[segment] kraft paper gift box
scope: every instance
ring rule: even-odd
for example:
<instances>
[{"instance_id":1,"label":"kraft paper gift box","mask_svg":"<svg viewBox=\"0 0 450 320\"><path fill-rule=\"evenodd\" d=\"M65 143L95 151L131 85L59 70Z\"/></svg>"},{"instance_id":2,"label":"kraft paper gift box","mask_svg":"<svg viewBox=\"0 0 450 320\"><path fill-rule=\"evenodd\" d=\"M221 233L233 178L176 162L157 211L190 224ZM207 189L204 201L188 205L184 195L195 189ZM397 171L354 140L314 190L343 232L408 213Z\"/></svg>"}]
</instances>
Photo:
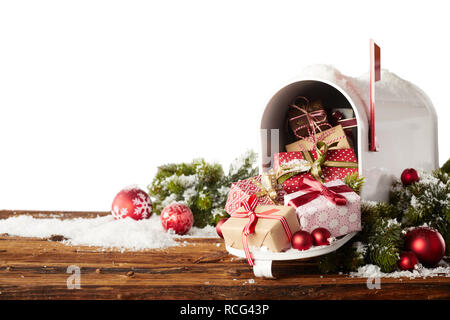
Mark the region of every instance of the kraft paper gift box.
<instances>
[{"instance_id":1,"label":"kraft paper gift box","mask_svg":"<svg viewBox=\"0 0 450 320\"><path fill-rule=\"evenodd\" d=\"M259 248L265 246L269 251L280 252L286 249L290 248L291 244L281 222L275 219L262 218L258 218L255 227L255 232L247 236L248 247L255 247ZM245 218L230 217L226 222L222 224L221 229L225 242L227 245L237 249L243 249L243 239L242 234L245 227L251 219ZM255 213L260 214L267 212L271 215L278 215L285 218L292 234L300 230L299 222L294 208L289 206L276 206L258 205L255 210ZM237 214L246 212L244 208L240 207L236 212Z\"/></svg>"},{"instance_id":2,"label":"kraft paper gift box","mask_svg":"<svg viewBox=\"0 0 450 320\"><path fill-rule=\"evenodd\" d=\"M238 210L241 205L241 201L246 201L251 195L256 194L258 199L258 205L283 205L283 197L286 192L281 189L276 191L276 195L275 199L271 199L265 192L262 181L263 177L262 175L258 175L258 176L232 183L228 196L226 204L224 209L228 214L232 214Z\"/></svg>"},{"instance_id":3,"label":"kraft paper gift box","mask_svg":"<svg viewBox=\"0 0 450 320\"><path fill-rule=\"evenodd\" d=\"M338 143L329 148L330 150L339 149L346 149L351 148L341 124L330 129L315 134L316 141L324 141L328 146L336 142ZM306 138L287 145L285 147L287 152L298 151L306 151L315 149L314 141L312 136Z\"/></svg>"},{"instance_id":4,"label":"kraft paper gift box","mask_svg":"<svg viewBox=\"0 0 450 320\"><path fill-rule=\"evenodd\" d=\"M358 171L357 159L353 149L349 148L350 149L328 150L325 157L325 163L321 166L324 182L329 182L338 179L344 179L347 175L352 174ZM309 152L283 152L274 154L274 169L277 170L285 165L298 161L302 161L309 157L309 161L314 161L317 157L317 151L314 150ZM304 186L302 182L304 176L312 177L311 173L307 172L299 172L299 173L282 182L283 187L287 194L301 190ZM339 165L339 161L343 164L348 163L347 167L331 166L327 166L327 164L335 165Z\"/></svg>"},{"instance_id":5,"label":"kraft paper gift box","mask_svg":"<svg viewBox=\"0 0 450 320\"><path fill-rule=\"evenodd\" d=\"M346 205L337 205L324 196L320 195L304 204L297 206L295 210L299 219L301 229L310 232L319 227L323 227L330 231L332 237L342 236L349 233L361 230L360 196L354 192L340 180L335 180L324 184L327 188L340 187L348 191L338 193L346 198ZM304 189L300 191L286 195L285 198L285 205L290 205L295 206L295 199L300 200L300 197L307 195L310 191Z\"/></svg>"}]
</instances>

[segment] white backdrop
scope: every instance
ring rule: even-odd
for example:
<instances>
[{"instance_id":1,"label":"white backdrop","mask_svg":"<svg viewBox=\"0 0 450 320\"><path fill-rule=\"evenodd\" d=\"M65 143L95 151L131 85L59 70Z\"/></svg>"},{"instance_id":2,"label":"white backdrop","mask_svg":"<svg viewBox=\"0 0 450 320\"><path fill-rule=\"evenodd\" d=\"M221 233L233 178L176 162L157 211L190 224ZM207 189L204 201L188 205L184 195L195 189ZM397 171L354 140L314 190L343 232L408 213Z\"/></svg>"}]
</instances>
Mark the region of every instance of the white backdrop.
<instances>
[{"instance_id":1,"label":"white backdrop","mask_svg":"<svg viewBox=\"0 0 450 320\"><path fill-rule=\"evenodd\" d=\"M333 64L345 74L358 76L369 71L368 43L372 36L381 47L383 67L418 85L429 95L439 115L440 165L449 158L449 100L450 45L447 40L450 21L442 2L374 1L193 1L88 1L0 1L0 209L109 210L114 195L123 187L135 183L145 188L151 181L158 165L170 162L190 161L197 156L227 164L248 148L258 149L258 126L264 105L274 92L308 65L316 63Z\"/></svg>"}]
</instances>

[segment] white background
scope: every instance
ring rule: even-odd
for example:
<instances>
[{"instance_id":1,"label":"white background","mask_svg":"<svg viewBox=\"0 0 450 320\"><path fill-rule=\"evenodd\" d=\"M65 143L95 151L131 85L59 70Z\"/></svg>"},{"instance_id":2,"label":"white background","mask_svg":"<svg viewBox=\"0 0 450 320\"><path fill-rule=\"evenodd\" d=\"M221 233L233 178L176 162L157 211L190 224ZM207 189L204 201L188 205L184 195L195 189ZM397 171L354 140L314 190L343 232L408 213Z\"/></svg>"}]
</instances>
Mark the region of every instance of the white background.
<instances>
[{"instance_id":1,"label":"white background","mask_svg":"<svg viewBox=\"0 0 450 320\"><path fill-rule=\"evenodd\" d=\"M190 161L198 156L227 165L248 148L258 148L258 126L264 105L279 87L311 63L333 64L345 74L358 76L369 71L368 40L373 37L382 48L382 66L421 87L433 101L439 117L440 165L449 158L450 56L448 9L441 2L385 1L158 1L91 1L0 1L0 209L109 210L114 195L123 187L134 183L144 187L151 182L158 165L170 162Z\"/></svg>"}]
</instances>

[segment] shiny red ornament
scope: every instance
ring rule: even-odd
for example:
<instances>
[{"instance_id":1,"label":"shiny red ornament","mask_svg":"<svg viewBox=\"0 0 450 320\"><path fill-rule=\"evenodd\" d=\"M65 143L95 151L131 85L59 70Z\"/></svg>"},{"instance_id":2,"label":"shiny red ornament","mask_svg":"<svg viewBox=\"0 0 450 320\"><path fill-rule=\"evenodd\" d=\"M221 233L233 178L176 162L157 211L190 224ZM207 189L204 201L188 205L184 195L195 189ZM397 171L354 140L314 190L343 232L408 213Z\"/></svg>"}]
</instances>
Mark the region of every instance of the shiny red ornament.
<instances>
[{"instance_id":1,"label":"shiny red ornament","mask_svg":"<svg viewBox=\"0 0 450 320\"><path fill-rule=\"evenodd\" d=\"M403 171L401 175L401 180L404 186L409 185L419 181L419 177L418 172L414 169L412 168L408 168Z\"/></svg>"},{"instance_id":2,"label":"shiny red ornament","mask_svg":"<svg viewBox=\"0 0 450 320\"><path fill-rule=\"evenodd\" d=\"M228 220L228 218L224 218L220 220L216 225L216 231L220 238L221 236L222 240L224 238L221 230L221 226Z\"/></svg>"},{"instance_id":3,"label":"shiny red ornament","mask_svg":"<svg viewBox=\"0 0 450 320\"><path fill-rule=\"evenodd\" d=\"M115 219L123 219L129 217L135 220L147 219L152 215L153 211L152 203L150 198L148 194L144 191L138 188L134 187L130 187L122 190L116 195L113 201L112 206L111 212Z\"/></svg>"},{"instance_id":4,"label":"shiny red ornament","mask_svg":"<svg viewBox=\"0 0 450 320\"><path fill-rule=\"evenodd\" d=\"M193 214L190 209L187 205L175 202L167 206L162 210L161 215L161 221L163 228L167 231L171 230L172 231L179 235L186 234L191 228L194 222L194 218Z\"/></svg>"},{"instance_id":5,"label":"shiny red ornament","mask_svg":"<svg viewBox=\"0 0 450 320\"><path fill-rule=\"evenodd\" d=\"M313 245L316 246L329 245L329 238L331 237L331 233L325 228L315 228L311 233L311 235L313 239Z\"/></svg>"},{"instance_id":6,"label":"shiny red ornament","mask_svg":"<svg viewBox=\"0 0 450 320\"><path fill-rule=\"evenodd\" d=\"M403 271L414 270L415 267L418 263L418 259L416 255L412 252L403 252L400 256L400 258L398 262L398 265L399 269Z\"/></svg>"},{"instance_id":7,"label":"shiny red ornament","mask_svg":"<svg viewBox=\"0 0 450 320\"><path fill-rule=\"evenodd\" d=\"M306 231L296 231L292 236L291 243L293 248L300 250L307 250L311 247L313 243L313 239L311 235L311 234Z\"/></svg>"},{"instance_id":8,"label":"shiny red ornament","mask_svg":"<svg viewBox=\"0 0 450 320\"><path fill-rule=\"evenodd\" d=\"M424 266L429 267L434 267L443 257L445 253L445 242L442 236L438 231L431 228L425 227L418 227L407 232L405 239L405 250L414 252L418 259Z\"/></svg>"}]
</instances>

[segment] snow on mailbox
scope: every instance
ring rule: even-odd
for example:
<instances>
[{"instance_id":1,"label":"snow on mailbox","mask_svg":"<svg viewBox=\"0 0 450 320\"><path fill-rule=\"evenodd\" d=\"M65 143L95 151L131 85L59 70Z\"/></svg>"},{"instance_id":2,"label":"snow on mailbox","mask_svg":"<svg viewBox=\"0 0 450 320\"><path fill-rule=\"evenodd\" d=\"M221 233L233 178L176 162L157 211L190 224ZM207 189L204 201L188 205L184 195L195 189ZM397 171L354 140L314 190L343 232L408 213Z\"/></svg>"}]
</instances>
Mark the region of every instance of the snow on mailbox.
<instances>
[{"instance_id":1,"label":"snow on mailbox","mask_svg":"<svg viewBox=\"0 0 450 320\"><path fill-rule=\"evenodd\" d=\"M339 117L328 121L344 121L353 119L353 125L343 126L347 136L351 135L350 143L357 160L359 174L364 176L366 180L361 196L366 200L382 201L387 200L390 185L395 177L399 177L404 169L410 167L434 170L438 165L437 116L430 100L423 91L413 84L385 70L381 70L381 80L375 83L369 74L356 78L345 76L333 67L324 65L317 65L306 68L300 76L290 81L271 97L264 111L261 123L261 142L262 170L266 171L274 165L274 155L288 150L290 145L299 140L299 133L293 131L289 121L296 118L289 115L293 102L299 99L297 106L318 101L329 118L333 115ZM374 83L376 92L375 107L375 118L371 112L371 101L370 86ZM315 125L320 132L327 130L333 124L324 123L324 127L319 121ZM371 145L372 130L376 139L376 147ZM300 124L296 130L306 129ZM319 112L315 115L320 118Z\"/></svg>"}]
</instances>

